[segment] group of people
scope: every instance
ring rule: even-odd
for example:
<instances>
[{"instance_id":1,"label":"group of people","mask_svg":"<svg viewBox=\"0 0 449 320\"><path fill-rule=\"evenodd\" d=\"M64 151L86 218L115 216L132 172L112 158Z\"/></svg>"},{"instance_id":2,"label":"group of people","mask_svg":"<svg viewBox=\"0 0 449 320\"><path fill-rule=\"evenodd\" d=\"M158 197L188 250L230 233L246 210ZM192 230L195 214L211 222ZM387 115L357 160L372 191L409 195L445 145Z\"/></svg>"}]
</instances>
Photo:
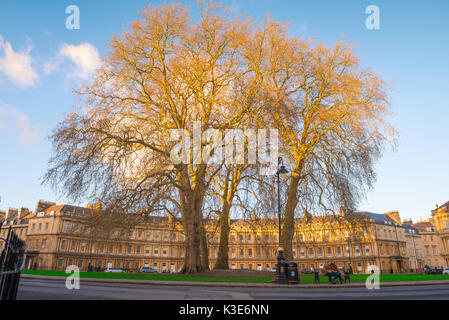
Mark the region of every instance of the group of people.
<instances>
[{"instance_id":1,"label":"group of people","mask_svg":"<svg viewBox=\"0 0 449 320\"><path fill-rule=\"evenodd\" d=\"M350 283L350 276L353 272L351 264L349 264L347 269L343 269L344 278L343 280L342 275L340 271L334 263L329 261L324 266L325 275L329 277L329 282L334 284L338 282L343 283L347 283L346 282ZM319 275L319 271L318 271L314 269L313 271L315 278L315 280L314 278L315 283L320 283Z\"/></svg>"}]
</instances>

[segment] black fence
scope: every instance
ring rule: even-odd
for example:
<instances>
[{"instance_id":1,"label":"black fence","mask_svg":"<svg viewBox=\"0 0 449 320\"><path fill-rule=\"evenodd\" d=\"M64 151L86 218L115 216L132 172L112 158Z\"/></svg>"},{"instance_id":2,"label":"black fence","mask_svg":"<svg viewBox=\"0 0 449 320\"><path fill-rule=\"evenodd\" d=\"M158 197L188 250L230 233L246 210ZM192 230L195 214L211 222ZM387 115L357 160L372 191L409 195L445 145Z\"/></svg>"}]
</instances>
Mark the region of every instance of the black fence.
<instances>
[{"instance_id":1,"label":"black fence","mask_svg":"<svg viewBox=\"0 0 449 320\"><path fill-rule=\"evenodd\" d=\"M8 229L6 238L1 237L0 239L4 242L3 247L0 257L0 300L14 300L16 299L20 276L21 271L24 265L24 260L25 242L19 238L10 226ZM0 232L2 228L0 224Z\"/></svg>"}]
</instances>

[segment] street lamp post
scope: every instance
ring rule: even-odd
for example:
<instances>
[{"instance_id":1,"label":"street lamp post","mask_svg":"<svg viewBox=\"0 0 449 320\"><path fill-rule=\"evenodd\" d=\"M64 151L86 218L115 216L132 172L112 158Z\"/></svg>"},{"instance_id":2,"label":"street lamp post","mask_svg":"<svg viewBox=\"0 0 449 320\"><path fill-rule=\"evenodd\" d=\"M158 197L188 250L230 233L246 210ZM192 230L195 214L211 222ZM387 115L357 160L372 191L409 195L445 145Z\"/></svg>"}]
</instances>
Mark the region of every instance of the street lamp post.
<instances>
[{"instance_id":1,"label":"street lamp post","mask_svg":"<svg viewBox=\"0 0 449 320\"><path fill-rule=\"evenodd\" d=\"M278 214L279 236L279 244L277 261L276 276L276 283L283 284L288 284L288 280L287 275L285 271L285 258L282 246L281 237L281 215L280 192L280 174L284 174L288 173L283 163L282 157L278 157L278 169L276 173L277 177L278 205Z\"/></svg>"}]
</instances>

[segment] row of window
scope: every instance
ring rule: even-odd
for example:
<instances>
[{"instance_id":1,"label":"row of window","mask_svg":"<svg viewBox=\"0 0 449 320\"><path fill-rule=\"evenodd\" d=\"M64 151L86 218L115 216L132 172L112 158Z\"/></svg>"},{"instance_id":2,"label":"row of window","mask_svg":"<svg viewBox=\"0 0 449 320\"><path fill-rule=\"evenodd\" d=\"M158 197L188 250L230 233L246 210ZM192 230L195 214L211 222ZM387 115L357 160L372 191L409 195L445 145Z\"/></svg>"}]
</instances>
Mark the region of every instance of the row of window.
<instances>
[{"instance_id":1,"label":"row of window","mask_svg":"<svg viewBox=\"0 0 449 320\"><path fill-rule=\"evenodd\" d=\"M394 244L389 245L385 244L386 245L380 244L379 245L379 250L381 254L382 255L387 254L394 255L398 254L401 255L401 249L396 246L398 245L392 245ZM399 253L398 251L399 249Z\"/></svg>"},{"instance_id":2,"label":"row of window","mask_svg":"<svg viewBox=\"0 0 449 320\"><path fill-rule=\"evenodd\" d=\"M305 258L307 253L307 257L311 258L315 257L331 257L335 256L337 257L342 256L342 247L326 247L328 248L321 247L315 248L312 247L308 248L300 248L299 250L301 258ZM231 248L230 251L231 258L236 258L238 252L238 257L245 257L249 258L254 257L254 253L257 258L272 258L277 256L277 250L273 249L265 248L266 249L257 248L254 252L252 248L245 249L243 248L235 249L237 248ZM356 256L360 256L362 253L359 246L354 246L353 251ZM364 254L368 257L371 253L370 246L366 244ZM217 248L211 248L210 254L216 257L217 255ZM350 252L349 246L346 246L346 255L349 256ZM293 257L296 258L297 256L297 249L293 249Z\"/></svg>"},{"instance_id":3,"label":"row of window","mask_svg":"<svg viewBox=\"0 0 449 320\"><path fill-rule=\"evenodd\" d=\"M335 232L331 234L330 232L320 233L312 233L312 232L305 234L301 233L297 234L294 240L299 241L319 241L344 240L348 238L349 234L346 230L345 232ZM274 234L268 234L258 235L254 237L250 234L245 234L247 235L241 234L236 235L231 233L230 240L232 242L236 242L236 239L241 242L248 241L254 241L252 240L262 241L260 240L269 241L270 239L273 241L278 241L278 235ZM364 237L366 237L368 233L364 232ZM215 237L214 240L218 240L218 237Z\"/></svg>"},{"instance_id":4,"label":"row of window","mask_svg":"<svg viewBox=\"0 0 449 320\"><path fill-rule=\"evenodd\" d=\"M429 246L426 245L425 248L427 257L428 256L430 255L430 250ZM432 251L433 255L437 255L438 253L437 254L437 250L436 246L432 246Z\"/></svg>"},{"instance_id":5,"label":"row of window","mask_svg":"<svg viewBox=\"0 0 449 320\"><path fill-rule=\"evenodd\" d=\"M385 238L396 239L396 232L390 229L383 229L380 231L383 231L383 235ZM399 228L399 230L395 230L398 232L397 237L401 240L402 232ZM382 236L382 232L381 234L378 236Z\"/></svg>"},{"instance_id":6,"label":"row of window","mask_svg":"<svg viewBox=\"0 0 449 320\"><path fill-rule=\"evenodd\" d=\"M171 257L177 257L175 256L184 257L184 248L182 247L177 249L176 247L165 247L159 248L159 246L149 246L133 245L129 244L125 245L121 244L112 244L96 243L92 244L92 248L89 248L87 242L81 242L74 240L68 240L62 239L60 246L60 250L63 251L89 252L98 253L123 254L134 254L139 255L144 254L147 256L153 255L158 257L161 252L161 256L168 256L169 252Z\"/></svg>"},{"instance_id":7,"label":"row of window","mask_svg":"<svg viewBox=\"0 0 449 320\"><path fill-rule=\"evenodd\" d=\"M48 230L49 228L49 224L47 221L45 224L41 223L32 223L31 226L31 230L34 231L37 229L39 231L43 230ZM44 226L44 229L43 228Z\"/></svg>"},{"instance_id":8,"label":"row of window","mask_svg":"<svg viewBox=\"0 0 449 320\"><path fill-rule=\"evenodd\" d=\"M152 255L156 257L160 255L165 257L169 254L173 257L184 257L184 248L168 247L151 246L114 244L94 243L91 249L88 248L88 243L75 240L68 240L62 239L59 249L63 251L88 252L99 253L122 254L132 254L149 256ZM342 247L338 246L337 247L299 248L300 258L305 258L307 253L307 258L320 257L338 257L342 256ZM254 257L261 258L261 257L270 258L277 256L277 250L266 248L265 249L257 248L254 253L253 248L243 249L245 248L231 248L230 251L231 258L237 258L237 251L240 257L246 257L250 258ZM28 243L28 250L34 250L45 249L47 244L47 239L37 240L30 239ZM392 245L389 246L380 244L379 247L381 254L396 254L396 247ZM363 253L358 245L353 248L353 255L358 256L363 254L367 256L371 255L370 245L366 245ZM218 249L210 247L210 255L216 258L218 254ZM345 250L346 256L350 256L350 248L346 245ZM293 248L293 257L297 258L297 250ZM437 255L436 247L433 245L433 254ZM426 245L426 252L429 256L429 247Z\"/></svg>"},{"instance_id":9,"label":"row of window","mask_svg":"<svg viewBox=\"0 0 449 320\"><path fill-rule=\"evenodd\" d=\"M93 244L90 250L87 243L74 240L68 240L62 239L60 246L60 251L67 251L88 252L99 253L122 254L135 254L139 255L144 253L147 256L151 255L155 256L159 256L160 253L159 246L144 246L127 244L129 245L118 244L118 245L99 243L101 244ZM337 256L338 257L342 255L342 248L338 246L334 248L330 247L325 248L321 247L315 248L311 247L307 249L307 256L312 258L316 255L318 257L323 257L325 251L327 257ZM39 247L39 239L34 240L30 240L28 248L38 250L39 248L43 249L46 247L46 239L41 239L41 246ZM170 250L170 256L176 257L176 247L161 247L161 256L168 256L168 250ZM240 247L239 252L239 257L253 257L254 252L252 248L245 249ZM269 258L277 256L277 250L271 250L267 248L264 251L264 257ZM357 257L361 255L361 251L359 246L354 246L354 253ZM218 248L210 248L210 254L217 257L218 252ZM261 259L262 256L262 248L256 248L256 256ZM306 256L306 248L300 248L300 257L303 258ZM369 256L371 253L369 245L365 245L365 255ZM231 248L231 257L236 259L236 248ZM179 248L180 257L184 257L184 248ZM346 246L346 255L349 256L350 252L349 246ZM293 249L293 255L295 259L297 256L296 249ZM393 253L395 247L391 246Z\"/></svg>"},{"instance_id":10,"label":"row of window","mask_svg":"<svg viewBox=\"0 0 449 320\"><path fill-rule=\"evenodd\" d=\"M332 247L322 248L324 247L312 248L312 247L307 249L303 248L300 249L300 257L303 258L306 256L306 251L308 257L312 258L316 255L318 257L323 257L325 253L327 257L338 256L336 257L342 256L342 247L338 246L333 249ZM353 247L353 251L356 256L361 256L362 252L359 246ZM366 244L364 254L367 256L371 255L370 246ZM350 247L346 245L345 250L346 255L349 256L350 254ZM294 256L296 256L296 250L293 251Z\"/></svg>"},{"instance_id":11,"label":"row of window","mask_svg":"<svg viewBox=\"0 0 449 320\"><path fill-rule=\"evenodd\" d=\"M440 268L441 266L438 259L435 259L435 264L433 265L431 260L430 259L427 261L427 265L431 268Z\"/></svg>"},{"instance_id":12,"label":"row of window","mask_svg":"<svg viewBox=\"0 0 449 320\"><path fill-rule=\"evenodd\" d=\"M98 260L94 262L92 267L101 269L104 268L113 268L134 269L136 270L143 266L144 267L150 267L150 262L144 262L143 265L137 261L123 261L119 260L114 262L110 261L105 261L105 265L103 260ZM173 263L159 262L153 262L151 266L154 269L160 272L165 272L170 271L174 272L178 270L174 269L176 265ZM76 264L80 269L87 267L88 261L87 259L67 259L68 265L72 265ZM63 268L64 264L64 258L59 258L57 264L57 268ZM167 268L170 267L170 269Z\"/></svg>"},{"instance_id":13,"label":"row of window","mask_svg":"<svg viewBox=\"0 0 449 320\"><path fill-rule=\"evenodd\" d=\"M265 264L264 268L262 265L263 264L257 264L255 265L254 265L256 270L260 271L264 270L265 271L274 271L274 268L273 270L270 268L270 264ZM247 267L245 267L245 264L240 264L239 267L242 270L246 269L253 270L253 265L254 264L251 263L247 264ZM237 265L235 264L231 264L231 269L235 270L236 268L237 270ZM273 265L273 269L274 267L276 265Z\"/></svg>"},{"instance_id":14,"label":"row of window","mask_svg":"<svg viewBox=\"0 0 449 320\"><path fill-rule=\"evenodd\" d=\"M157 240L172 241L184 241L185 239L184 234L174 232L150 231L132 230L128 232L128 238L141 239L148 240L152 240L159 241ZM64 223L63 228L63 232L83 233L87 233L89 227L75 223ZM112 238L115 237L125 238L125 231L115 231L111 236Z\"/></svg>"},{"instance_id":15,"label":"row of window","mask_svg":"<svg viewBox=\"0 0 449 320\"><path fill-rule=\"evenodd\" d=\"M48 239L42 239L40 242L39 239L35 239L37 240L29 240L28 243L28 249L31 250L35 250L44 249L46 248L47 240ZM40 243L40 247L39 245Z\"/></svg>"},{"instance_id":16,"label":"row of window","mask_svg":"<svg viewBox=\"0 0 449 320\"><path fill-rule=\"evenodd\" d=\"M17 235L21 236L26 234L26 229L24 228L20 228L16 229L12 229L16 232ZM8 234L8 229L6 228L2 230L0 234L3 238L6 238Z\"/></svg>"}]
</instances>

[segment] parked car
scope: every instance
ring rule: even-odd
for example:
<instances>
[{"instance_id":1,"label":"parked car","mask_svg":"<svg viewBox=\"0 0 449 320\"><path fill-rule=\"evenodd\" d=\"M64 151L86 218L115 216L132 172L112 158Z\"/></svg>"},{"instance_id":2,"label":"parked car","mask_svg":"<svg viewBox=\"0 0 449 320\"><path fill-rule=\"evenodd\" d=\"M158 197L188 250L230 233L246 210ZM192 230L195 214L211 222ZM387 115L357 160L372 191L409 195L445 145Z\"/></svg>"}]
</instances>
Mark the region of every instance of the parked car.
<instances>
[{"instance_id":1,"label":"parked car","mask_svg":"<svg viewBox=\"0 0 449 320\"><path fill-rule=\"evenodd\" d=\"M449 274L449 268L445 268L443 272L443 274Z\"/></svg>"},{"instance_id":2,"label":"parked car","mask_svg":"<svg viewBox=\"0 0 449 320\"><path fill-rule=\"evenodd\" d=\"M313 274L313 271L310 269L302 269L301 272L303 274Z\"/></svg>"},{"instance_id":3,"label":"parked car","mask_svg":"<svg viewBox=\"0 0 449 320\"><path fill-rule=\"evenodd\" d=\"M157 273L158 271L152 268L148 267L141 267L139 270L140 273Z\"/></svg>"},{"instance_id":4,"label":"parked car","mask_svg":"<svg viewBox=\"0 0 449 320\"><path fill-rule=\"evenodd\" d=\"M426 269L422 272L425 274L442 274L442 270L437 268L433 269Z\"/></svg>"},{"instance_id":5,"label":"parked car","mask_svg":"<svg viewBox=\"0 0 449 320\"><path fill-rule=\"evenodd\" d=\"M120 273L125 272L121 269L117 268L107 268L103 271L106 272L116 273Z\"/></svg>"}]
</instances>

